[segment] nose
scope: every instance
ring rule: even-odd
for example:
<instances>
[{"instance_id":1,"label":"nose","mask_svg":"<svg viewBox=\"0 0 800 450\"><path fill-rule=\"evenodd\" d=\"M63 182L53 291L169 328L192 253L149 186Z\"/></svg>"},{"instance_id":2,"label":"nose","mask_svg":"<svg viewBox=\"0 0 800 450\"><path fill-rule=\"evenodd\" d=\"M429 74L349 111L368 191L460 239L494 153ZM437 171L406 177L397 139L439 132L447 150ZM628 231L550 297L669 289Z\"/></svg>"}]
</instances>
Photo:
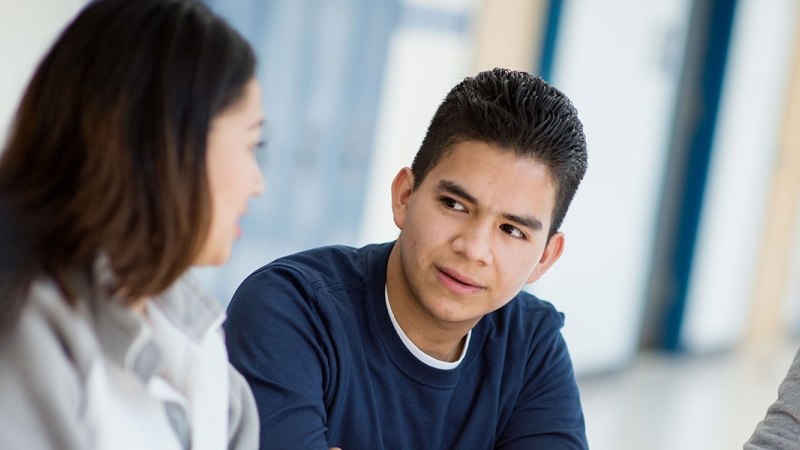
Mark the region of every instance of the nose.
<instances>
[{"instance_id":1,"label":"nose","mask_svg":"<svg viewBox=\"0 0 800 450\"><path fill-rule=\"evenodd\" d=\"M266 184L264 176L261 167L256 165L255 170L255 177L252 191L250 195L254 197L263 193L266 188Z\"/></svg>"},{"instance_id":2,"label":"nose","mask_svg":"<svg viewBox=\"0 0 800 450\"><path fill-rule=\"evenodd\" d=\"M452 241L452 247L455 252L463 256L468 260L477 262L483 265L489 265L493 264L492 243L493 229L491 225L478 222L467 224Z\"/></svg>"}]
</instances>

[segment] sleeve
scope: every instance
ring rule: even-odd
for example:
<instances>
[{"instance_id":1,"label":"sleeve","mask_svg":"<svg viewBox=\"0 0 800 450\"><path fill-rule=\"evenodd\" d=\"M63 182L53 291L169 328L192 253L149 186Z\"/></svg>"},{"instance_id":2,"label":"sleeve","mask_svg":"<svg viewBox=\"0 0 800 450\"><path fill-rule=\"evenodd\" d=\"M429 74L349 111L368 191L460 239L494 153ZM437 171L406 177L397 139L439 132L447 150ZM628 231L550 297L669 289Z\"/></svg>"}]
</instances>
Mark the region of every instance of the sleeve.
<instances>
[{"instance_id":1,"label":"sleeve","mask_svg":"<svg viewBox=\"0 0 800 450\"><path fill-rule=\"evenodd\" d=\"M84 449L90 447L89 432L87 425L82 419L83 387L80 376L66 353L66 349L43 316L32 313L29 307L22 315L14 328L0 331L0 412L0 448L70 449Z\"/></svg>"},{"instance_id":2,"label":"sleeve","mask_svg":"<svg viewBox=\"0 0 800 450\"><path fill-rule=\"evenodd\" d=\"M229 410L229 430L228 449L234 449L259 449L259 422L258 413L253 395L245 379L231 366L229 366L230 394L231 403Z\"/></svg>"},{"instance_id":3,"label":"sleeve","mask_svg":"<svg viewBox=\"0 0 800 450\"><path fill-rule=\"evenodd\" d=\"M567 346L560 332L562 321L540 344L531 347L525 381L511 416L496 444L496 449L509 450L536 449L581 450L588 449L584 419L581 406L579 392Z\"/></svg>"},{"instance_id":4,"label":"sleeve","mask_svg":"<svg viewBox=\"0 0 800 450\"><path fill-rule=\"evenodd\" d=\"M298 272L288 267L268 266L247 278L236 292L228 308L228 318L224 325L230 361L248 382L254 394L261 424L260 445L261 449L297 449L328 450L325 433L327 419L325 401L332 355L328 348L327 332L318 312L312 305L315 299L311 287Z\"/></svg>"},{"instance_id":5,"label":"sleeve","mask_svg":"<svg viewBox=\"0 0 800 450\"><path fill-rule=\"evenodd\" d=\"M800 450L800 351L798 351L790 368L787 375L778 390L778 398L768 409L765 417L757 426L752 436L744 446L744 450Z\"/></svg>"}]
</instances>

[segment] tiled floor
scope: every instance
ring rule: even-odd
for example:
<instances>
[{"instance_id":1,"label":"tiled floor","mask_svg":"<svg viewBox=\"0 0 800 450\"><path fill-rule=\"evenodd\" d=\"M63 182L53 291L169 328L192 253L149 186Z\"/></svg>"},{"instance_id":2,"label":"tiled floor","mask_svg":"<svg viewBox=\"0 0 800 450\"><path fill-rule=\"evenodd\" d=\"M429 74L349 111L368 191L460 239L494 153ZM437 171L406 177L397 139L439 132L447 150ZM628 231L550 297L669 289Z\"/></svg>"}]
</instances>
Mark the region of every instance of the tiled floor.
<instances>
[{"instance_id":1,"label":"tiled floor","mask_svg":"<svg viewBox=\"0 0 800 450\"><path fill-rule=\"evenodd\" d=\"M785 375L799 344L795 342L785 342L711 356L683 356L643 353L628 369L614 374L586 377L579 380L587 426L588 439L592 450L716 450L740 449L764 414L768 405L776 398L778 385Z\"/></svg>"}]
</instances>

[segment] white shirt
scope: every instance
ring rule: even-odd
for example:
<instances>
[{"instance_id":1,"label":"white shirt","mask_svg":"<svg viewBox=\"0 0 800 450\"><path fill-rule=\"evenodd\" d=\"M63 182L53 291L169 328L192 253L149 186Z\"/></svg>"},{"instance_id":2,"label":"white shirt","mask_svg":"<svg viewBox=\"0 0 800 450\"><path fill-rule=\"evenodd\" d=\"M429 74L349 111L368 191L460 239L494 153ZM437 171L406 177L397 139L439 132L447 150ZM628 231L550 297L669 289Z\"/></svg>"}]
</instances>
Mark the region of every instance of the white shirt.
<instances>
[{"instance_id":1,"label":"white shirt","mask_svg":"<svg viewBox=\"0 0 800 450\"><path fill-rule=\"evenodd\" d=\"M411 341L399 325L391 308L388 298L388 293L385 289L385 301L389 316L396 332L409 351L418 359L427 365L442 370L450 370L456 368L460 364L467 352L468 347L471 335L471 330L468 332L461 355L457 361L451 362L442 361L432 357L421 350Z\"/></svg>"}]
</instances>

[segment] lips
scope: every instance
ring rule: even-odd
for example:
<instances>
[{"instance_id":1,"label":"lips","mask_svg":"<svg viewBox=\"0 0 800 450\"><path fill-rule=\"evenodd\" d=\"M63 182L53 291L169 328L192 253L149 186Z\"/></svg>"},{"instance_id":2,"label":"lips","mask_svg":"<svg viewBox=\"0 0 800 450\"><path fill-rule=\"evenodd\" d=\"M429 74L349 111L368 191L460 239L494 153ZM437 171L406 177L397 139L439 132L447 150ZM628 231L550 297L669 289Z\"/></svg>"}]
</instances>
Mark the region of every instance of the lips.
<instances>
[{"instance_id":1,"label":"lips","mask_svg":"<svg viewBox=\"0 0 800 450\"><path fill-rule=\"evenodd\" d=\"M235 224L236 226L236 238L237 238L241 237L242 233L242 228L240 222L247 212L246 208L244 211L237 216L237 219Z\"/></svg>"},{"instance_id":2,"label":"lips","mask_svg":"<svg viewBox=\"0 0 800 450\"><path fill-rule=\"evenodd\" d=\"M485 288L475 281L453 270L436 267L436 273L437 277L442 284L449 289L459 294L472 294L481 291Z\"/></svg>"}]
</instances>

